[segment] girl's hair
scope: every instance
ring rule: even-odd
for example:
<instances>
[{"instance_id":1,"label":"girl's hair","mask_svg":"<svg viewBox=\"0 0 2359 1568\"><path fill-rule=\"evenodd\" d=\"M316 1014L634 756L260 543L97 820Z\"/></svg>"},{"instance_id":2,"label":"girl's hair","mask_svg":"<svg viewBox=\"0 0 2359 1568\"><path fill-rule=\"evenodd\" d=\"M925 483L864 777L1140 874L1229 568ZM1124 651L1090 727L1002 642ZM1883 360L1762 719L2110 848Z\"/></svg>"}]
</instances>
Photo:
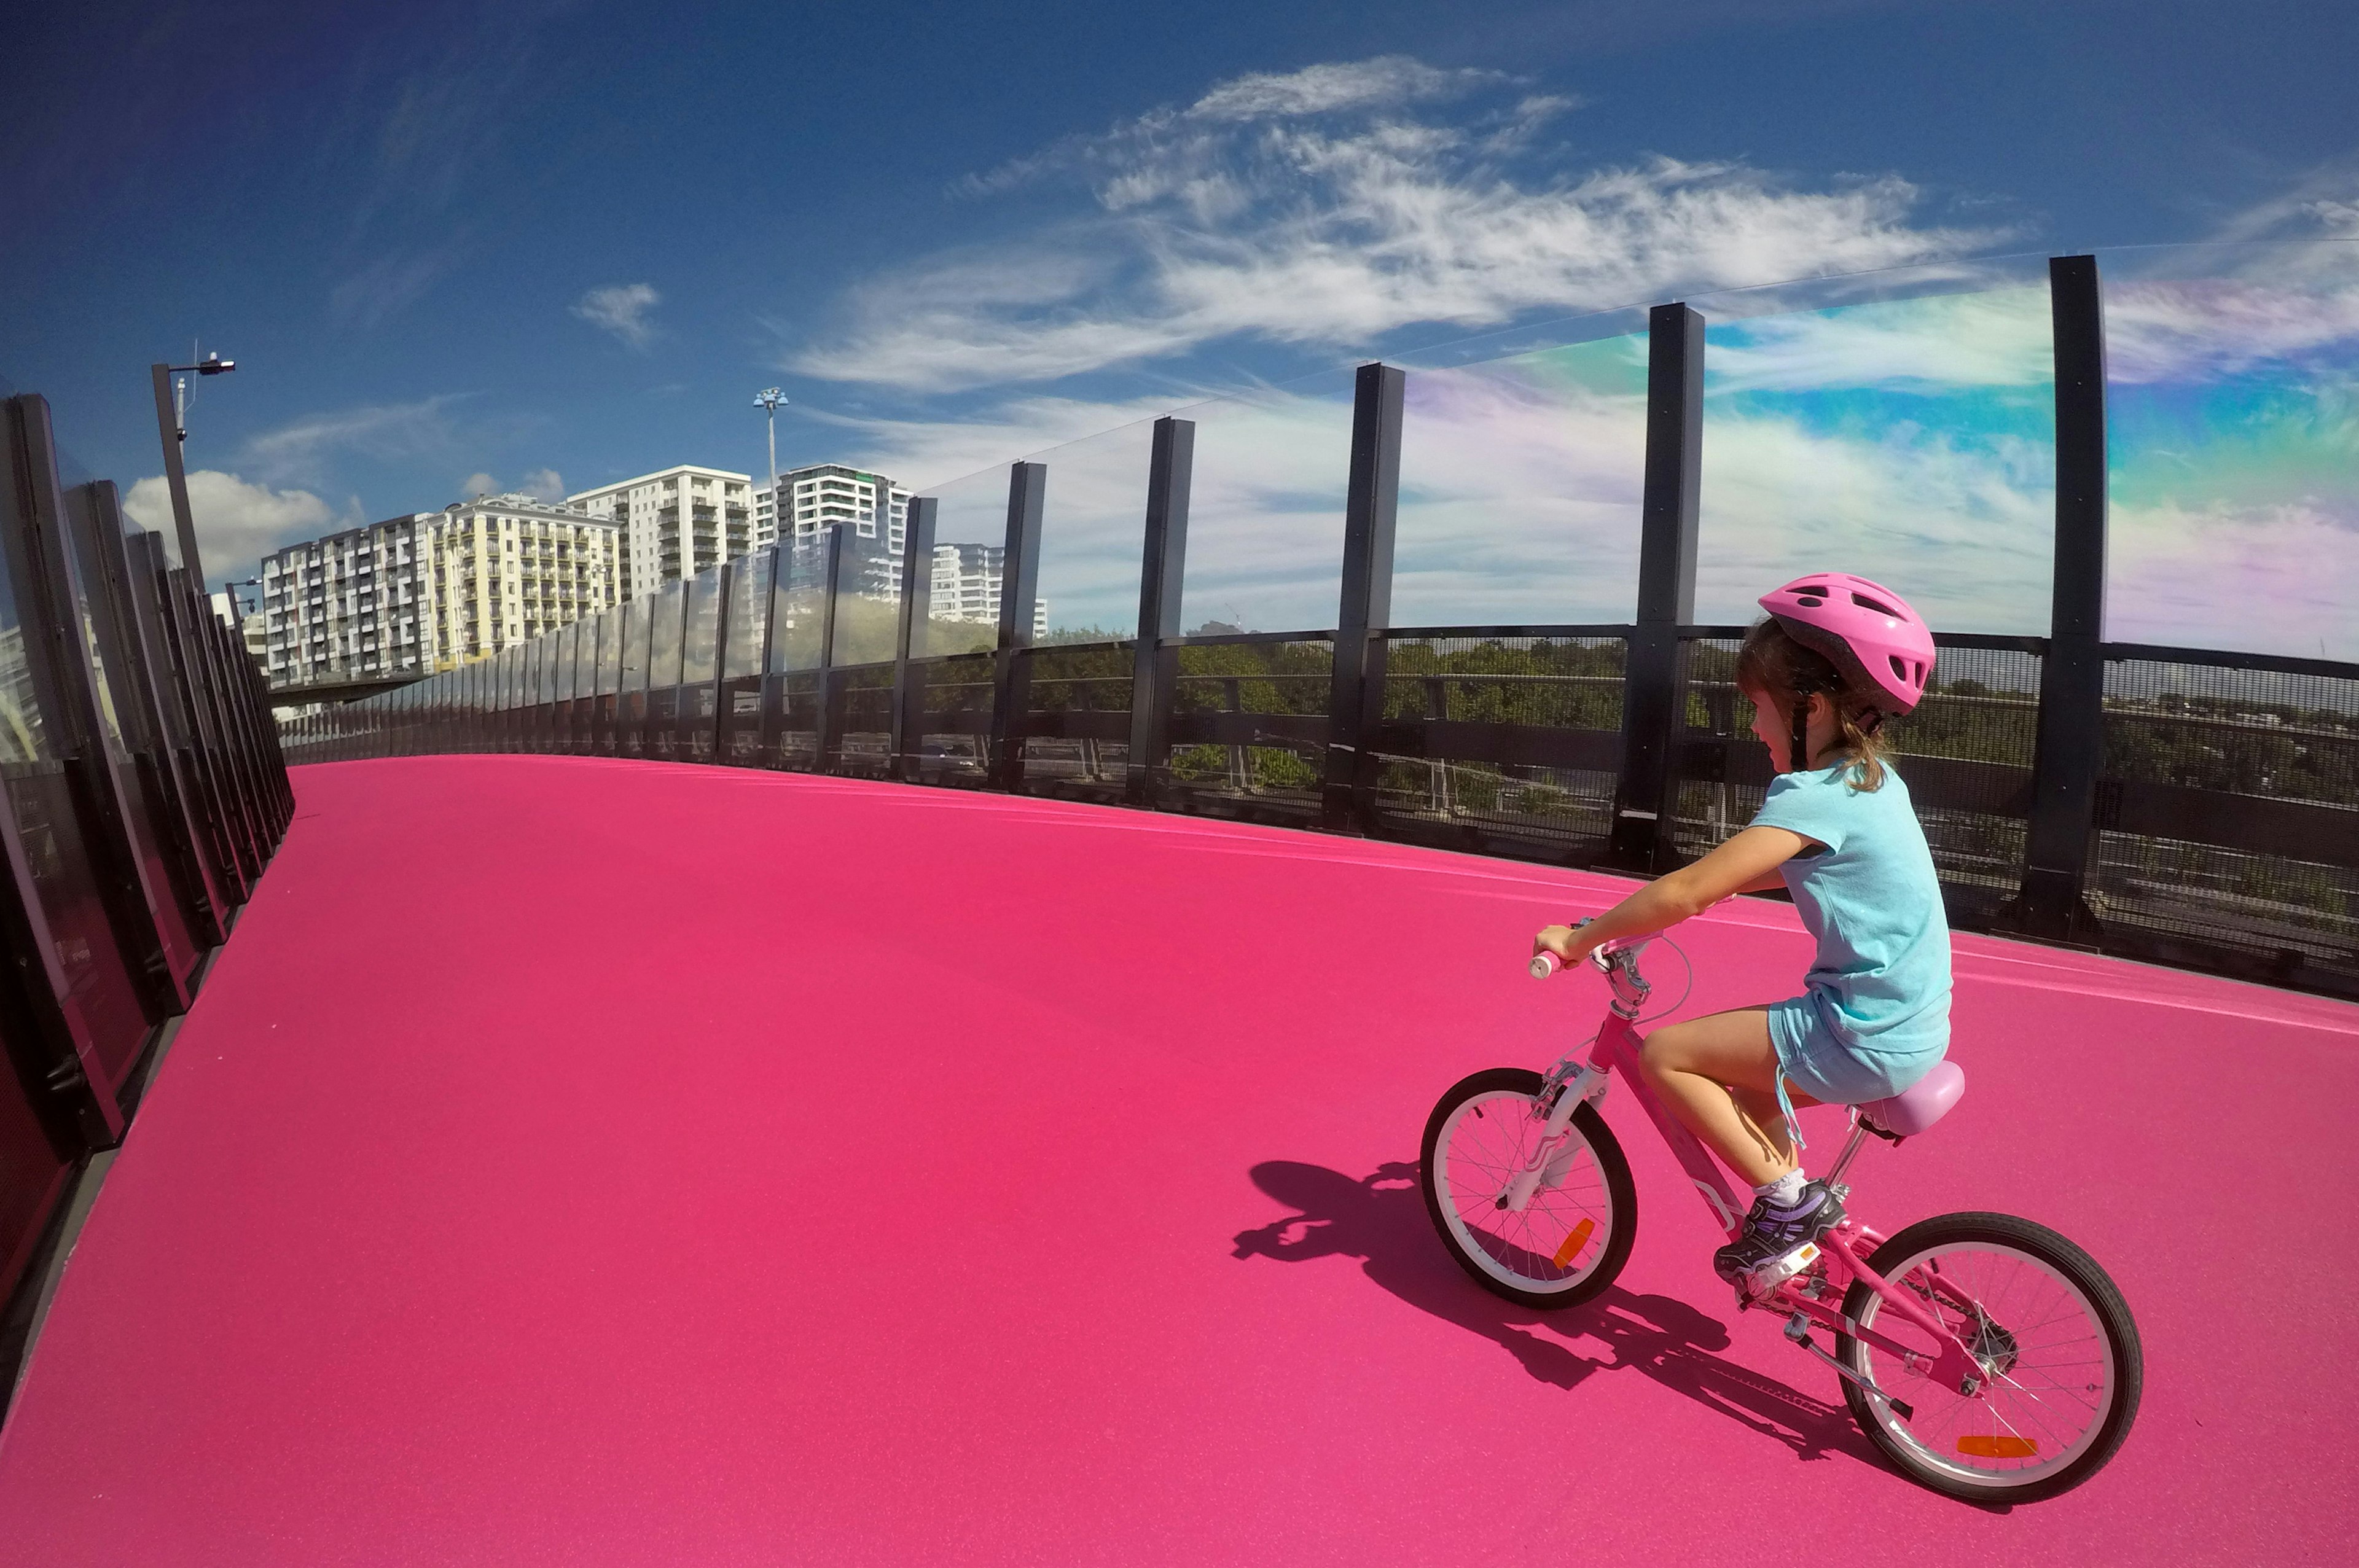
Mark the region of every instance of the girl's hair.
<instances>
[{"instance_id":1,"label":"girl's hair","mask_svg":"<svg viewBox=\"0 0 2359 1568\"><path fill-rule=\"evenodd\" d=\"M1853 691L1832 660L1798 641L1774 618L1764 618L1750 628L1738 655L1734 680L1746 694L1760 693L1772 697L1789 723L1811 693L1828 694L1841 726L1836 745L1851 765L1851 787L1865 793L1879 789L1884 780L1880 710L1866 697ZM1810 767L1810 758L1789 758L1789 767L1799 770Z\"/></svg>"}]
</instances>

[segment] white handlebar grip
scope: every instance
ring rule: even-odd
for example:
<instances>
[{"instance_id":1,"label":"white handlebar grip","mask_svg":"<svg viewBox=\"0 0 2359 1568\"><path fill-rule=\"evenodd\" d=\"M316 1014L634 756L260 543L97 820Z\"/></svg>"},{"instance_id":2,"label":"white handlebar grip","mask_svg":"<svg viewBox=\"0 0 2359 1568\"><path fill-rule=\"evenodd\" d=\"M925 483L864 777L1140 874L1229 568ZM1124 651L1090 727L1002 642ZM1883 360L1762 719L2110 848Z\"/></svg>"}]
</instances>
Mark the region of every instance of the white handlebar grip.
<instances>
[{"instance_id":1,"label":"white handlebar grip","mask_svg":"<svg viewBox=\"0 0 2359 1568\"><path fill-rule=\"evenodd\" d=\"M1547 979L1563 968L1563 963L1553 952L1543 950L1533 957L1529 966L1529 972L1536 979Z\"/></svg>"}]
</instances>

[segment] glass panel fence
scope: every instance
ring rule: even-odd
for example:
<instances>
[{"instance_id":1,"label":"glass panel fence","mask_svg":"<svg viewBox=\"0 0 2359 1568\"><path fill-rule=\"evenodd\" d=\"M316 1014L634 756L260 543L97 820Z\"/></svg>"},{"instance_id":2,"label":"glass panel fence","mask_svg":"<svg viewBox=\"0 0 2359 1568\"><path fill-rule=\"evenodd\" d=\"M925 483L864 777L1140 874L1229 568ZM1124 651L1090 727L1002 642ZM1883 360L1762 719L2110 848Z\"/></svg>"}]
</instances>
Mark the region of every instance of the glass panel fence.
<instances>
[{"instance_id":1,"label":"glass panel fence","mask_svg":"<svg viewBox=\"0 0 2359 1568\"><path fill-rule=\"evenodd\" d=\"M2359 243L2220 246L2099 254L2107 352L2109 499L2107 636L2121 642L2359 662Z\"/></svg>"},{"instance_id":2,"label":"glass panel fence","mask_svg":"<svg viewBox=\"0 0 2359 1568\"><path fill-rule=\"evenodd\" d=\"M1037 583L1040 606L1035 619L1035 648L1024 665L1023 778L1026 788L1102 797L1122 785L1128 760L1130 710L1154 421L1144 421L1040 454L1048 471Z\"/></svg>"},{"instance_id":3,"label":"glass panel fence","mask_svg":"<svg viewBox=\"0 0 2359 1568\"><path fill-rule=\"evenodd\" d=\"M995 692L995 671L1006 537L1011 465L1004 464L939 487L926 625L912 628L912 655L929 661L915 677L923 683L921 731L913 741L920 776L931 782L977 784L986 777ZM1044 491L1044 503L1060 493L1053 470Z\"/></svg>"},{"instance_id":4,"label":"glass panel fence","mask_svg":"<svg viewBox=\"0 0 2359 1568\"><path fill-rule=\"evenodd\" d=\"M1396 627L1505 627L1627 622L1636 603L1646 435L1648 339L1639 327L1487 363L1409 371L1405 390L1398 514L1391 619ZM1603 330L1627 326L1618 314L1594 324Z\"/></svg>"},{"instance_id":5,"label":"glass panel fence","mask_svg":"<svg viewBox=\"0 0 2359 1568\"><path fill-rule=\"evenodd\" d=\"M717 566L701 572L687 585L683 616L683 636L679 722L682 729L683 754L690 760L704 761L712 757L723 568Z\"/></svg>"},{"instance_id":6,"label":"glass panel fence","mask_svg":"<svg viewBox=\"0 0 2359 1568\"><path fill-rule=\"evenodd\" d=\"M88 1046L109 1073L134 1060L148 1026L140 997L108 919L97 857L103 850L87 840L70 772L76 735L66 708L70 695L40 603L40 579L26 547L33 526L23 502L36 488L55 486L53 460L28 449L0 427L0 784L7 794L12 819L0 827L19 838L19 860L28 874L51 956L63 979L65 1006L78 1010L89 1033Z\"/></svg>"},{"instance_id":7,"label":"glass panel fence","mask_svg":"<svg viewBox=\"0 0 2359 1568\"><path fill-rule=\"evenodd\" d=\"M731 573L724 621L725 635L720 659L722 684L717 701L721 724L721 755L729 762L750 764L761 760L763 678L774 583L780 551L773 546L739 560Z\"/></svg>"},{"instance_id":8,"label":"glass panel fence","mask_svg":"<svg viewBox=\"0 0 2359 1568\"><path fill-rule=\"evenodd\" d=\"M1889 733L1896 769L1909 784L1954 909L1984 919L2021 881L2027 782L2040 683L2038 645L1967 647L1963 641L2045 634L2051 599L2055 473L2053 341L2044 258L1915 270L1706 297L1692 302L1708 319L1696 616L1702 624L1744 625L1758 617L1757 596L1803 572L1831 566L1883 582L1908 597L1942 635L1943 654L1925 707ZM1683 725L1671 837L1684 853L1701 852L1749 821L1768 782L1766 752L1749 735L1750 709L1732 683L1736 642L1705 636L1682 644Z\"/></svg>"},{"instance_id":9,"label":"glass panel fence","mask_svg":"<svg viewBox=\"0 0 2359 1568\"><path fill-rule=\"evenodd\" d=\"M680 681L686 583L677 579L665 583L655 595L650 618L650 661L646 727L647 754L667 759L680 757Z\"/></svg>"},{"instance_id":10,"label":"glass panel fence","mask_svg":"<svg viewBox=\"0 0 2359 1568\"><path fill-rule=\"evenodd\" d=\"M1181 621L1186 633L1331 629L1337 620L1352 426L1353 375L1338 371L1243 396L1210 402L1177 411L1196 423L1194 470Z\"/></svg>"}]
</instances>

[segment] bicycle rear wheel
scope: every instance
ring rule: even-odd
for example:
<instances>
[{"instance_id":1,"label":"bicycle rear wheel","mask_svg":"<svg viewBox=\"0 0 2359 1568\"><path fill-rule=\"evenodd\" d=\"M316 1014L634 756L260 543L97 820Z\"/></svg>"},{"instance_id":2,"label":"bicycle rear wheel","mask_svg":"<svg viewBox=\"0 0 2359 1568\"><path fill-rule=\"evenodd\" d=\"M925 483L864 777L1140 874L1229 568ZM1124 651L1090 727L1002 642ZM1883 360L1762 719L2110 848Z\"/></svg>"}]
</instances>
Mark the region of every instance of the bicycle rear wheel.
<instances>
[{"instance_id":1,"label":"bicycle rear wheel","mask_svg":"<svg viewBox=\"0 0 2359 1568\"><path fill-rule=\"evenodd\" d=\"M1497 1068L1470 1076L1445 1093L1429 1119L1421 1147L1420 1178L1429 1212L1446 1248L1473 1279L1497 1295L1534 1308L1561 1308L1590 1300L1613 1281L1626 1262L1635 1235L1635 1190L1624 1152L1593 1105L1577 1106L1541 1186L1520 1213L1501 1207L1506 1184L1528 1163L1547 1129L1537 1111L1543 1075L1525 1068Z\"/></svg>"},{"instance_id":2,"label":"bicycle rear wheel","mask_svg":"<svg viewBox=\"0 0 2359 1568\"><path fill-rule=\"evenodd\" d=\"M1905 1419L1845 1380L1845 1400L1864 1433L1897 1467L1934 1490L1974 1503L2025 1502L2055 1496L2082 1483L2111 1459L2127 1435L2142 1393L2142 1349L2134 1320L2116 1286L2087 1253L2054 1231L2012 1216L1963 1212L1919 1221L1886 1241L1866 1262L1879 1276L1910 1292L1971 1348L1988 1373L1988 1388L1973 1397L1934 1385L1886 1351L1845 1334L1836 1337L1842 1363L1914 1409ZM1843 1311L1854 1322L1930 1355L1933 1337L1894 1310L1864 1281L1853 1282Z\"/></svg>"}]
</instances>

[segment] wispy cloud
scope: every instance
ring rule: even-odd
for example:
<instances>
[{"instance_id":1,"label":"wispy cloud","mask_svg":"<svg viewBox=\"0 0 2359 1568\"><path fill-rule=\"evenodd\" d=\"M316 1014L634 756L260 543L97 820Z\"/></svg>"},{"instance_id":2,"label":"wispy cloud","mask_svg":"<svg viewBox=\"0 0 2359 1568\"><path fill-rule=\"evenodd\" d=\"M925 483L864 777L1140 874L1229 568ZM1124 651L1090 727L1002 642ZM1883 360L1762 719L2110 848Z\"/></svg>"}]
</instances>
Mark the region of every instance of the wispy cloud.
<instances>
[{"instance_id":1,"label":"wispy cloud","mask_svg":"<svg viewBox=\"0 0 2359 1568\"><path fill-rule=\"evenodd\" d=\"M408 307L457 267L463 255L462 244L455 241L423 250L401 250L384 254L335 287L330 294L330 314L336 320L371 330Z\"/></svg>"},{"instance_id":2,"label":"wispy cloud","mask_svg":"<svg viewBox=\"0 0 2359 1568\"><path fill-rule=\"evenodd\" d=\"M520 494L546 502L562 502L566 493L562 478L556 470L547 468L527 471L516 484L503 484L489 471L477 470L459 482L458 494L463 501L488 494Z\"/></svg>"},{"instance_id":3,"label":"wispy cloud","mask_svg":"<svg viewBox=\"0 0 2359 1568\"><path fill-rule=\"evenodd\" d=\"M1693 290L1900 265L1986 248L2004 230L1920 225L1916 188L1896 177L1848 179L1809 189L1747 165L1655 159L1627 167L1574 169L1539 146L1541 129L1571 106L1563 99L1526 95L1495 106L1468 102L1446 117L1412 108L1513 90L1496 72L1443 71L1397 57L1221 82L1187 108L1158 110L1096 137L1072 139L970 182L977 195L1055 178L1084 187L1090 211L1027 239L941 254L852 291L836 330L789 359L799 373L929 393L1040 380L1186 352L1233 337L1347 350L1418 322L1482 330L1542 312L1570 314Z\"/></svg>"},{"instance_id":4,"label":"wispy cloud","mask_svg":"<svg viewBox=\"0 0 2359 1568\"><path fill-rule=\"evenodd\" d=\"M660 294L649 284L638 283L590 289L570 308L572 314L607 331L633 349L645 349L656 332L647 314L662 302Z\"/></svg>"},{"instance_id":5,"label":"wispy cloud","mask_svg":"<svg viewBox=\"0 0 2359 1568\"><path fill-rule=\"evenodd\" d=\"M272 483L321 483L334 457L353 452L386 461L435 453L451 444L444 409L469 395L448 394L404 404L364 406L310 415L246 440L244 449L245 461Z\"/></svg>"}]
</instances>

